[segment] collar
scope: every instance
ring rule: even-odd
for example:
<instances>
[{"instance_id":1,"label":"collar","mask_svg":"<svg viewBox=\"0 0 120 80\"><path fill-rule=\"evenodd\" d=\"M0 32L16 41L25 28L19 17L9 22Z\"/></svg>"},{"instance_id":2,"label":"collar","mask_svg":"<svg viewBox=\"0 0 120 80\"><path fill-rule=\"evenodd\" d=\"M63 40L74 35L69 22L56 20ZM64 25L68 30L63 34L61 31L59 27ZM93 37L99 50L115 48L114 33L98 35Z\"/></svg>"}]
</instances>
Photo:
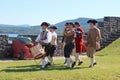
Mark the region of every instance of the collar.
<instances>
[{"instance_id":1,"label":"collar","mask_svg":"<svg viewBox=\"0 0 120 80\"><path fill-rule=\"evenodd\" d=\"M94 28L90 28L92 29L96 28L96 26L92 27Z\"/></svg>"},{"instance_id":2,"label":"collar","mask_svg":"<svg viewBox=\"0 0 120 80\"><path fill-rule=\"evenodd\" d=\"M50 30L47 29L45 30L42 31L44 32L48 32Z\"/></svg>"}]
</instances>

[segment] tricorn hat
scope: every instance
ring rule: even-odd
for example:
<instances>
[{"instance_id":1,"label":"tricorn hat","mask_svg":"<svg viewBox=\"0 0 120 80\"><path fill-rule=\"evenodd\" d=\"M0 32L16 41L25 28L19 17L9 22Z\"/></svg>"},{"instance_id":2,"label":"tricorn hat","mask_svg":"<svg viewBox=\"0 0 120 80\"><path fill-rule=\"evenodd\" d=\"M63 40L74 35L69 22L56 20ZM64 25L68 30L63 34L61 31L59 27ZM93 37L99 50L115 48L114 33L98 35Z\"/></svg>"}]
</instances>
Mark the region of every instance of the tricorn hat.
<instances>
[{"instance_id":1,"label":"tricorn hat","mask_svg":"<svg viewBox=\"0 0 120 80\"><path fill-rule=\"evenodd\" d=\"M93 19L94 20L90 20L86 23L91 23L95 24L99 22L98 21Z\"/></svg>"},{"instance_id":2,"label":"tricorn hat","mask_svg":"<svg viewBox=\"0 0 120 80\"><path fill-rule=\"evenodd\" d=\"M74 27L75 27L73 23L71 22L67 23L71 25Z\"/></svg>"},{"instance_id":3,"label":"tricorn hat","mask_svg":"<svg viewBox=\"0 0 120 80\"><path fill-rule=\"evenodd\" d=\"M66 22L65 26L66 26L70 23Z\"/></svg>"},{"instance_id":4,"label":"tricorn hat","mask_svg":"<svg viewBox=\"0 0 120 80\"><path fill-rule=\"evenodd\" d=\"M52 25L48 28L53 29L57 30L56 29L58 28L54 25Z\"/></svg>"},{"instance_id":5,"label":"tricorn hat","mask_svg":"<svg viewBox=\"0 0 120 80\"><path fill-rule=\"evenodd\" d=\"M47 22L43 22L41 25L42 26L47 26L47 27L51 25Z\"/></svg>"},{"instance_id":6,"label":"tricorn hat","mask_svg":"<svg viewBox=\"0 0 120 80\"><path fill-rule=\"evenodd\" d=\"M75 25L71 22L67 23L74 26Z\"/></svg>"},{"instance_id":7,"label":"tricorn hat","mask_svg":"<svg viewBox=\"0 0 120 80\"><path fill-rule=\"evenodd\" d=\"M75 22L75 25L79 25L80 26L79 22Z\"/></svg>"}]
</instances>

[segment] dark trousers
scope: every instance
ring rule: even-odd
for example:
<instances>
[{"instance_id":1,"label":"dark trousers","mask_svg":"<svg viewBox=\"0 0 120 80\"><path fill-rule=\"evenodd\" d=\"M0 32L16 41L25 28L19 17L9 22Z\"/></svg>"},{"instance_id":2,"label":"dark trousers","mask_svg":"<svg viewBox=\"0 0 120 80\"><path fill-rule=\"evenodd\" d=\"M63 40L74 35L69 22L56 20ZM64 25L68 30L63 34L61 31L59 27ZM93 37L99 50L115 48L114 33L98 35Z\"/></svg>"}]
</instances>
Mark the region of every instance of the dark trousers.
<instances>
[{"instance_id":1,"label":"dark trousers","mask_svg":"<svg viewBox=\"0 0 120 80\"><path fill-rule=\"evenodd\" d=\"M49 56L50 54L50 57L53 57L56 49L55 45L51 45L51 48Z\"/></svg>"},{"instance_id":2,"label":"dark trousers","mask_svg":"<svg viewBox=\"0 0 120 80\"><path fill-rule=\"evenodd\" d=\"M69 58L74 48L74 43L71 42L71 43L66 44L64 47L64 57Z\"/></svg>"},{"instance_id":3,"label":"dark trousers","mask_svg":"<svg viewBox=\"0 0 120 80\"><path fill-rule=\"evenodd\" d=\"M54 52L56 48L53 44L52 46L49 42L49 44L45 45L42 46L45 47L46 56L54 57L52 56L54 56Z\"/></svg>"}]
</instances>

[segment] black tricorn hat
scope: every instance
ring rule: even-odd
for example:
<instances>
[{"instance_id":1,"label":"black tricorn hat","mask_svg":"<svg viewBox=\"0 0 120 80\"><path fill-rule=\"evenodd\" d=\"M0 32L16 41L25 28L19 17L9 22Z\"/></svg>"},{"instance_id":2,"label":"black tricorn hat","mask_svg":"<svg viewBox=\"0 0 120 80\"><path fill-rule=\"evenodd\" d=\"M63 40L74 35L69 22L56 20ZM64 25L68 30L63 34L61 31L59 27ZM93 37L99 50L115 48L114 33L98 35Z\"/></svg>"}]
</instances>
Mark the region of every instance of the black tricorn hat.
<instances>
[{"instance_id":1,"label":"black tricorn hat","mask_svg":"<svg viewBox=\"0 0 120 80\"><path fill-rule=\"evenodd\" d=\"M75 22L74 26L75 25L79 25L80 26L79 22Z\"/></svg>"},{"instance_id":2,"label":"black tricorn hat","mask_svg":"<svg viewBox=\"0 0 120 80\"><path fill-rule=\"evenodd\" d=\"M57 30L56 29L58 28L54 25L52 25L48 28L53 29Z\"/></svg>"},{"instance_id":3,"label":"black tricorn hat","mask_svg":"<svg viewBox=\"0 0 120 80\"><path fill-rule=\"evenodd\" d=\"M67 23L74 26L75 25L71 22Z\"/></svg>"},{"instance_id":4,"label":"black tricorn hat","mask_svg":"<svg viewBox=\"0 0 120 80\"><path fill-rule=\"evenodd\" d=\"M67 23L71 25L74 27L75 27L73 23L71 22Z\"/></svg>"},{"instance_id":5,"label":"black tricorn hat","mask_svg":"<svg viewBox=\"0 0 120 80\"><path fill-rule=\"evenodd\" d=\"M66 22L65 26L66 26L70 23Z\"/></svg>"},{"instance_id":6,"label":"black tricorn hat","mask_svg":"<svg viewBox=\"0 0 120 80\"><path fill-rule=\"evenodd\" d=\"M47 26L47 27L51 25L47 22L44 22L41 24L41 28L43 26Z\"/></svg>"},{"instance_id":7,"label":"black tricorn hat","mask_svg":"<svg viewBox=\"0 0 120 80\"><path fill-rule=\"evenodd\" d=\"M93 19L94 20L88 20L87 24L88 23L92 23L94 24L98 23L98 21Z\"/></svg>"}]
</instances>

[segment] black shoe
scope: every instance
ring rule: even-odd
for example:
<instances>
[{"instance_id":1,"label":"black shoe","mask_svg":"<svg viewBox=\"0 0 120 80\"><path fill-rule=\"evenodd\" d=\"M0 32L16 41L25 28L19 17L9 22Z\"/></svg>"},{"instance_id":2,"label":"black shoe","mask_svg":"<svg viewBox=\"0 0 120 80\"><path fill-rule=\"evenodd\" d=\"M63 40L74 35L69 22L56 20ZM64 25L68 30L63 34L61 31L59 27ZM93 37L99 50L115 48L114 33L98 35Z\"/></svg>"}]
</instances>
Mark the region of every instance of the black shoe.
<instances>
[{"instance_id":1,"label":"black shoe","mask_svg":"<svg viewBox=\"0 0 120 80\"><path fill-rule=\"evenodd\" d=\"M51 63L49 62L46 64L49 66L51 66Z\"/></svg>"},{"instance_id":2,"label":"black shoe","mask_svg":"<svg viewBox=\"0 0 120 80\"><path fill-rule=\"evenodd\" d=\"M89 68L92 68L94 66L90 65Z\"/></svg>"},{"instance_id":3,"label":"black shoe","mask_svg":"<svg viewBox=\"0 0 120 80\"><path fill-rule=\"evenodd\" d=\"M66 64L68 62L65 60L64 64Z\"/></svg>"},{"instance_id":4,"label":"black shoe","mask_svg":"<svg viewBox=\"0 0 120 80\"><path fill-rule=\"evenodd\" d=\"M43 70L46 68L44 66L44 69L41 65L40 69Z\"/></svg>"},{"instance_id":5,"label":"black shoe","mask_svg":"<svg viewBox=\"0 0 120 80\"><path fill-rule=\"evenodd\" d=\"M93 62L93 66L97 65L96 61L94 64Z\"/></svg>"},{"instance_id":6,"label":"black shoe","mask_svg":"<svg viewBox=\"0 0 120 80\"><path fill-rule=\"evenodd\" d=\"M72 67L73 69L76 64L76 62L74 62L72 63Z\"/></svg>"},{"instance_id":7,"label":"black shoe","mask_svg":"<svg viewBox=\"0 0 120 80\"><path fill-rule=\"evenodd\" d=\"M45 66L45 68L46 68L51 65L49 61Z\"/></svg>"},{"instance_id":8,"label":"black shoe","mask_svg":"<svg viewBox=\"0 0 120 80\"><path fill-rule=\"evenodd\" d=\"M78 66L80 66L83 62L84 61L80 61L79 63L78 61Z\"/></svg>"},{"instance_id":9,"label":"black shoe","mask_svg":"<svg viewBox=\"0 0 120 80\"><path fill-rule=\"evenodd\" d=\"M94 62L96 63L93 63L93 67L94 66L98 63ZM92 65L90 65L89 68L92 68Z\"/></svg>"}]
</instances>

